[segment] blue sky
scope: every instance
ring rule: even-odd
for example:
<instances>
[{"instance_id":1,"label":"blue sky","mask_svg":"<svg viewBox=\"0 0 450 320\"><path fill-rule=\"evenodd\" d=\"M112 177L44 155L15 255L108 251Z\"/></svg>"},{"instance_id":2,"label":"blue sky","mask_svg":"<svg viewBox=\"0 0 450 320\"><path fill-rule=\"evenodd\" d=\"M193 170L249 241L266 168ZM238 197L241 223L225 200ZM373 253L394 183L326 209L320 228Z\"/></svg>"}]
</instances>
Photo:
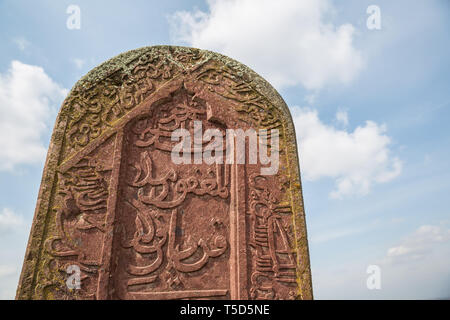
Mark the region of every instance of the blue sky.
<instances>
[{"instance_id":1,"label":"blue sky","mask_svg":"<svg viewBox=\"0 0 450 320\"><path fill-rule=\"evenodd\" d=\"M40 182L45 154L58 108L66 93L81 76L100 63L122 52L147 45L168 44L188 45L221 52L248 65L275 85L291 109L298 135L315 297L319 299L430 299L450 297L450 213L446 201L450 192L450 89L450 3L444 0L422 1L280 1L106 1L18 1L0 0L0 238L0 300L14 297ZM67 7L73 3L81 8L81 29L72 31L66 27ZM368 5L378 5L381 15L381 30L369 30L366 25ZM381 289L369 290L366 285L368 265L378 265L381 271Z\"/></svg>"}]
</instances>

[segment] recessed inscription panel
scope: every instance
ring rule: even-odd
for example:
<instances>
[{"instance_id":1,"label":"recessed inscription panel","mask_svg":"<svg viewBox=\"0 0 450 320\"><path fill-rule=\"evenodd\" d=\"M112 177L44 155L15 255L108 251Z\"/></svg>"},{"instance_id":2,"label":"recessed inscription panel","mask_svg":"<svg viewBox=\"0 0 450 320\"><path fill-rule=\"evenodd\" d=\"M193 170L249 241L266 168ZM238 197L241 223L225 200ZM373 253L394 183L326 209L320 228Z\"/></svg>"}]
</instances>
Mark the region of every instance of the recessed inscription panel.
<instances>
[{"instance_id":1,"label":"recessed inscription panel","mask_svg":"<svg viewBox=\"0 0 450 320\"><path fill-rule=\"evenodd\" d=\"M185 164L174 164L171 158L171 152L175 144L170 139L172 132L180 128L193 129L193 121L202 121L206 127L214 127L212 123L207 123L205 102L196 98L183 87L145 110L125 126L125 148L124 168L120 180L120 195L117 209L116 238L113 256L115 267L113 275L118 299L163 299L221 297L230 299L229 290L229 201L230 195L228 170L226 164L201 165ZM189 156L194 157L193 149Z\"/></svg>"}]
</instances>

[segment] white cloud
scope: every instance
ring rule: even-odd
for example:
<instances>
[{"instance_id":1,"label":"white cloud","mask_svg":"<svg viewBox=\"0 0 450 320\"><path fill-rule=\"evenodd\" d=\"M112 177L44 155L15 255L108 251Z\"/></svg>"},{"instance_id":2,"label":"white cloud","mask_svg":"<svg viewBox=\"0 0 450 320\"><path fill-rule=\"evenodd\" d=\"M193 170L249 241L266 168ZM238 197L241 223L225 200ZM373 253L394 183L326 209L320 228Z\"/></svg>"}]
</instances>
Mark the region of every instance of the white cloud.
<instances>
[{"instance_id":1,"label":"white cloud","mask_svg":"<svg viewBox=\"0 0 450 320\"><path fill-rule=\"evenodd\" d=\"M391 140L386 134L385 126L379 125L372 121L366 121L365 125L359 126L352 132L338 129L330 125L325 124L319 119L317 111L306 108L293 107L293 117L299 145L299 155L302 172L307 180L316 180L326 176L336 179L336 190L332 191L330 197L337 198L354 194L365 195L370 191L370 187L375 183L383 183L391 180L400 174L402 169L402 163L397 157L392 157L389 147Z\"/></svg>"},{"instance_id":2,"label":"white cloud","mask_svg":"<svg viewBox=\"0 0 450 320\"><path fill-rule=\"evenodd\" d=\"M25 64L18 61L13 61L7 73L0 75L0 171L5 170L13 171L18 164L28 164L41 163L45 157L46 148L41 140L42 136L50 130L56 111L56 107L60 104L67 91L54 82L44 71L41 67Z\"/></svg>"},{"instance_id":3,"label":"white cloud","mask_svg":"<svg viewBox=\"0 0 450 320\"><path fill-rule=\"evenodd\" d=\"M274 1L270 0L207 0L209 11L178 11L169 18L172 28L175 41L182 41L192 46L220 52L247 64L277 87L301 84L308 89L319 89L325 85L337 83L347 83L356 77L363 65L362 55L353 45L355 30L351 24L334 25L323 20L335 12L330 0L299 1L295 0Z\"/></svg>"},{"instance_id":4,"label":"white cloud","mask_svg":"<svg viewBox=\"0 0 450 320\"><path fill-rule=\"evenodd\" d=\"M387 252L387 257L389 262L405 262L405 261L421 259L430 254L436 244L443 243L450 240L450 230L442 226L424 225L418 228L413 234L405 238L399 245L389 248Z\"/></svg>"},{"instance_id":5,"label":"white cloud","mask_svg":"<svg viewBox=\"0 0 450 320\"><path fill-rule=\"evenodd\" d=\"M11 210L7 208L4 208L0 213L0 232L3 232L15 229L20 227L23 226L24 222L22 216L18 215Z\"/></svg>"}]
</instances>

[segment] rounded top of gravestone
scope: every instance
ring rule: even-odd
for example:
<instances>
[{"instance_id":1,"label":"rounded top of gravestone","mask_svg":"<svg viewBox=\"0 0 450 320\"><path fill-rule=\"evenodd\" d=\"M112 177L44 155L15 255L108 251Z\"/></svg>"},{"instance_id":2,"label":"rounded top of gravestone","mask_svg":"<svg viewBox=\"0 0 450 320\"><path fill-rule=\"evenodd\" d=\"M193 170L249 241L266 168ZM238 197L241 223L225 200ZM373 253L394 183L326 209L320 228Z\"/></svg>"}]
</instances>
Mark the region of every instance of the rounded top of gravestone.
<instances>
[{"instance_id":1,"label":"rounded top of gravestone","mask_svg":"<svg viewBox=\"0 0 450 320\"><path fill-rule=\"evenodd\" d=\"M276 118L282 118L287 122L286 134L292 142L296 142L295 130L292 124L292 119L289 109L279 94L269 83L250 68L239 62L221 54L210 51L186 47L161 45L140 48L120 54L101 64L90 71L76 83L65 100L59 114L57 123L63 119L67 119L69 132L69 143L63 153L65 158L89 144L93 139L102 134L109 127L142 102L144 98L175 78L187 78L201 69L201 74L193 81L202 81L211 86L217 87L223 83L228 82L232 92L227 93L231 98L242 102L249 98L257 100L266 107L255 106L246 111L253 113L253 118L257 119L261 127L265 127ZM59 139L58 135L54 135L54 139ZM146 83L146 79L151 82Z\"/></svg>"},{"instance_id":2,"label":"rounded top of gravestone","mask_svg":"<svg viewBox=\"0 0 450 320\"><path fill-rule=\"evenodd\" d=\"M90 89L97 83L106 78L121 68L125 74L130 74L135 61L142 63L160 57L164 57L169 63L173 63L183 71L187 72L194 70L208 61L213 60L220 62L223 66L228 67L233 70L234 74L242 78L245 82L249 83L270 100L274 104L281 108L284 108L290 118L289 110L283 99L272 85L249 67L229 57L219 53L211 51L188 47L167 45L158 45L154 46L149 46L131 50L120 54L102 63L91 70L77 82L69 93L68 98L76 91Z\"/></svg>"},{"instance_id":3,"label":"rounded top of gravestone","mask_svg":"<svg viewBox=\"0 0 450 320\"><path fill-rule=\"evenodd\" d=\"M231 68L244 79L253 83L261 88L265 88L271 91L281 99L277 92L268 82L247 66L229 57L219 53L211 51L188 47L165 45L158 45L154 46L148 46L135 49L122 53L102 63L90 71L77 82L74 87L90 85L106 77L118 69L123 67L125 71L130 71L129 64L135 60L146 61L157 56L163 56L183 69L188 70L209 60L216 60Z\"/></svg>"}]
</instances>

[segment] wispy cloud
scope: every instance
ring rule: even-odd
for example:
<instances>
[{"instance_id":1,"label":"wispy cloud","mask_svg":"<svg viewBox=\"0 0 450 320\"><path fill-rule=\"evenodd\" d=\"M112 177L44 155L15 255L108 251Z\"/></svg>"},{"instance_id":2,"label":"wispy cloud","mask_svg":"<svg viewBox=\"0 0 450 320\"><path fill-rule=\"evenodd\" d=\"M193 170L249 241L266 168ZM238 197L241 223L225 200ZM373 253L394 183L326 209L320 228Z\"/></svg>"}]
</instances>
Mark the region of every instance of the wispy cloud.
<instances>
[{"instance_id":1,"label":"wispy cloud","mask_svg":"<svg viewBox=\"0 0 450 320\"><path fill-rule=\"evenodd\" d=\"M450 241L450 229L443 226L429 225L422 225L412 234L408 236L399 244L388 249L386 254L387 262L394 263L409 262L407 261L422 259L431 253L436 245Z\"/></svg>"},{"instance_id":2,"label":"wispy cloud","mask_svg":"<svg viewBox=\"0 0 450 320\"><path fill-rule=\"evenodd\" d=\"M22 37L17 37L13 39L13 41L21 51L25 51L31 44L26 38Z\"/></svg>"},{"instance_id":3,"label":"wispy cloud","mask_svg":"<svg viewBox=\"0 0 450 320\"><path fill-rule=\"evenodd\" d=\"M338 230L333 230L316 235L311 238L311 243L314 244L319 244L335 240L346 237L357 235L362 233L366 231L366 228L348 228L344 229Z\"/></svg>"},{"instance_id":4,"label":"wispy cloud","mask_svg":"<svg viewBox=\"0 0 450 320\"><path fill-rule=\"evenodd\" d=\"M15 274L16 272L17 274L17 268L14 267L9 265L0 265L0 278L7 277Z\"/></svg>"},{"instance_id":5,"label":"wispy cloud","mask_svg":"<svg viewBox=\"0 0 450 320\"><path fill-rule=\"evenodd\" d=\"M338 110L338 112L336 114L336 122L341 125L345 127L348 126L349 122L348 115L347 111L343 110Z\"/></svg>"},{"instance_id":6,"label":"wispy cloud","mask_svg":"<svg viewBox=\"0 0 450 320\"><path fill-rule=\"evenodd\" d=\"M74 58L73 60L72 58L72 63L79 69L83 68L84 64L85 66L86 61L83 59L78 58Z\"/></svg>"},{"instance_id":7,"label":"wispy cloud","mask_svg":"<svg viewBox=\"0 0 450 320\"><path fill-rule=\"evenodd\" d=\"M5 265L1 264L0 267L0 300L10 300L14 299L15 293L17 286L20 269L18 266L9 265Z\"/></svg>"}]
</instances>

